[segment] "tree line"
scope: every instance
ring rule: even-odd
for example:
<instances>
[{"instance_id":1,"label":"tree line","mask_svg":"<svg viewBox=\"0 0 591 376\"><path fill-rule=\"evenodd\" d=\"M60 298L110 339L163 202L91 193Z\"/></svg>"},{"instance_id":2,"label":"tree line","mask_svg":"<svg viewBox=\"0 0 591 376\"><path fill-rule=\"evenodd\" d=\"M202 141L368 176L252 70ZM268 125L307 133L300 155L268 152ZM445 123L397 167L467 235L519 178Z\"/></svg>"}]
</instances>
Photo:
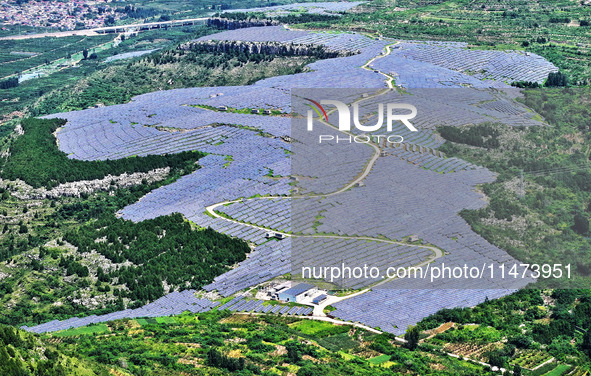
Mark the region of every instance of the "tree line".
<instances>
[{"instance_id":1,"label":"tree line","mask_svg":"<svg viewBox=\"0 0 591 376\"><path fill-rule=\"evenodd\" d=\"M320 59L324 59L355 55L358 51L353 52L344 50L333 50L321 45L307 44L300 44L276 42L254 42L232 41L194 41L179 46L180 49L189 50L198 54L207 53L242 53L247 56L257 54L279 56L310 56Z\"/></svg>"},{"instance_id":2,"label":"tree line","mask_svg":"<svg viewBox=\"0 0 591 376\"><path fill-rule=\"evenodd\" d=\"M498 138L500 133L495 125L491 123L484 123L468 127L442 126L438 127L437 130L444 139L457 143L465 144L478 147L489 148L497 148L500 144Z\"/></svg>"}]
</instances>

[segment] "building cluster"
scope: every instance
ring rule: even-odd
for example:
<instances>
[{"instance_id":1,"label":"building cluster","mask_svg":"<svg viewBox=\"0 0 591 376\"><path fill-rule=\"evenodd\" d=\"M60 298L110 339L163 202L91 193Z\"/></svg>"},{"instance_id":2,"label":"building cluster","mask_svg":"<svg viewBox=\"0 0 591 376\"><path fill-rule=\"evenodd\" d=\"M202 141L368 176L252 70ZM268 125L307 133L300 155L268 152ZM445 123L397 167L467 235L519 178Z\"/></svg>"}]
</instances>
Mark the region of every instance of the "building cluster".
<instances>
[{"instance_id":1,"label":"building cluster","mask_svg":"<svg viewBox=\"0 0 591 376\"><path fill-rule=\"evenodd\" d=\"M63 30L72 30L76 29L102 27L106 24L117 20L121 17L122 13L115 12L115 7L107 6L108 0L77 0L64 2L56 1L35 1L19 2L12 0L0 0L0 23L3 23L5 28L8 25L19 25L35 27L53 27Z\"/></svg>"},{"instance_id":2,"label":"building cluster","mask_svg":"<svg viewBox=\"0 0 591 376\"><path fill-rule=\"evenodd\" d=\"M282 283L273 283L265 287L264 290L267 299L276 300L287 303L297 303L309 305L312 304L318 305L328 298L327 292L318 288L317 286L306 283L300 283L293 285L289 282L284 282Z\"/></svg>"}]
</instances>

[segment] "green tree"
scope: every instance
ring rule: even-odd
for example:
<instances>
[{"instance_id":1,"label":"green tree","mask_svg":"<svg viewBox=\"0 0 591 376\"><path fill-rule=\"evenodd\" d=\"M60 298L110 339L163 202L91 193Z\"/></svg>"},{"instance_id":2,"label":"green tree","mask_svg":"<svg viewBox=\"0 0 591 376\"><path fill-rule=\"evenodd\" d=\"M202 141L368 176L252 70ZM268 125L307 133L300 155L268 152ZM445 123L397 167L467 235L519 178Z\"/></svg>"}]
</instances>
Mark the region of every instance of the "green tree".
<instances>
[{"instance_id":1,"label":"green tree","mask_svg":"<svg viewBox=\"0 0 591 376\"><path fill-rule=\"evenodd\" d=\"M583 339L581 346L582 351L586 353L588 355L587 356L591 357L591 330L586 330L588 331L584 334Z\"/></svg>"},{"instance_id":2,"label":"green tree","mask_svg":"<svg viewBox=\"0 0 591 376\"><path fill-rule=\"evenodd\" d=\"M298 343L294 341L291 341L286 344L287 356L288 359L291 364L296 363L300 361L301 359L301 355L299 349L299 343Z\"/></svg>"},{"instance_id":3,"label":"green tree","mask_svg":"<svg viewBox=\"0 0 591 376\"><path fill-rule=\"evenodd\" d=\"M578 233L582 235L586 235L588 233L589 229L589 221L586 217L586 216L579 212L577 212L574 217L574 223L573 230Z\"/></svg>"},{"instance_id":4,"label":"green tree","mask_svg":"<svg viewBox=\"0 0 591 376\"><path fill-rule=\"evenodd\" d=\"M522 370L520 365L516 364L513 369L513 376L521 376L522 374Z\"/></svg>"},{"instance_id":5,"label":"green tree","mask_svg":"<svg viewBox=\"0 0 591 376\"><path fill-rule=\"evenodd\" d=\"M560 72L550 72L545 83L545 86L550 87L560 87L567 86L568 84L568 79L566 75Z\"/></svg>"},{"instance_id":6,"label":"green tree","mask_svg":"<svg viewBox=\"0 0 591 376\"><path fill-rule=\"evenodd\" d=\"M419 328L415 326L410 326L412 327L409 327L404 336L404 338L406 342L405 346L410 350L414 350L418 347L420 334Z\"/></svg>"}]
</instances>

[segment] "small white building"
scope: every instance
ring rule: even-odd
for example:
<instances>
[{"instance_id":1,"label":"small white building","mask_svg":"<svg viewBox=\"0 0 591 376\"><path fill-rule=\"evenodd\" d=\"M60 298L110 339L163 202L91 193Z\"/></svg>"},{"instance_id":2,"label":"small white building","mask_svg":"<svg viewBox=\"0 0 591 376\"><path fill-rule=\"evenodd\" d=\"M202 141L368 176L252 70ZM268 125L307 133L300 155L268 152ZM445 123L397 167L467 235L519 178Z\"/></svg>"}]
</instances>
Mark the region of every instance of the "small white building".
<instances>
[{"instance_id":1,"label":"small white building","mask_svg":"<svg viewBox=\"0 0 591 376\"><path fill-rule=\"evenodd\" d=\"M286 235L285 235L281 233L272 232L268 232L265 234L265 238L270 239L274 238L277 239L282 240L286 238Z\"/></svg>"},{"instance_id":2,"label":"small white building","mask_svg":"<svg viewBox=\"0 0 591 376\"><path fill-rule=\"evenodd\" d=\"M318 290L316 286L310 284L304 283L300 283L295 286L283 291L279 292L279 300L286 302L293 302L300 303L304 300L316 294Z\"/></svg>"}]
</instances>

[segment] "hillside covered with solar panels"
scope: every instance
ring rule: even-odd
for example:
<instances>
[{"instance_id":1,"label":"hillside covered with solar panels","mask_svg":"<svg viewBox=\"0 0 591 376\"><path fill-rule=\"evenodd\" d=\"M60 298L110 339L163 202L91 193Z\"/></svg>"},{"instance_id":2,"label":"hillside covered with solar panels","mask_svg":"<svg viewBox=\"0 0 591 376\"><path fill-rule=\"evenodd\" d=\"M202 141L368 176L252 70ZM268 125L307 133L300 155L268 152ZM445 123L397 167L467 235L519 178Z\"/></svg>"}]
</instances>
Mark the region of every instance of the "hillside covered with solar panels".
<instances>
[{"instance_id":1,"label":"hillside covered with solar panels","mask_svg":"<svg viewBox=\"0 0 591 376\"><path fill-rule=\"evenodd\" d=\"M170 268L173 278L160 281L146 280L143 285L129 284L126 273L151 270L140 259L110 251L102 243L122 249L141 246L140 240L127 239L124 231L112 234L99 225L84 227L84 233L71 232L57 245L85 251L82 258L64 259L74 274L84 275L85 264L100 261L101 271L91 266L87 271L116 286L117 294L110 300L92 299L118 306L120 310L41 322L33 320L22 328L36 333L56 331L125 318L156 317L214 310L224 310L306 317L327 315L313 305L267 305L251 289L297 273L297 266L304 261L333 266L343 261L399 266L438 265L464 261L473 265L510 263L518 261L474 232L458 213L467 209L475 210L488 205L478 186L494 181L496 174L481 166L438 150L445 142L436 127L497 122L509 127L544 127L545 122L517 100L522 96L510 83L528 81L540 83L558 68L538 55L519 51L473 50L462 43L401 40L367 36L361 33L294 30L279 25L223 31L189 42L182 48L241 48L245 51L282 46L303 51L317 48L333 57L317 60L300 73L262 79L249 86L201 87L158 91L137 96L128 103L49 115L42 118L67 120L54 134L60 149L72 161L94 162L196 151L203 153L192 167L171 179L152 182L149 190L129 193L84 207L71 206L72 211L115 210L117 220L139 224L180 213L194 232L206 227L250 245L246 255L234 255L234 265L218 275L186 279ZM330 300L334 309L329 315L344 322L355 322L398 335L425 317L444 308L467 307L512 293L534 279L528 278L515 282L483 279L461 284L447 279L435 288L431 283L414 284L400 279L341 279L339 288L360 292L353 297ZM358 101L363 118L371 123L377 120L375 111L381 100L375 88L383 88L399 102L410 98L421 111L413 121L419 131L413 132L397 122L389 134L401 137L398 142L332 144L322 148L315 147L312 135L301 131L304 117L297 118L292 95L299 88L350 88L333 92L335 98L348 104ZM164 224L145 235L163 243L170 237ZM324 133L338 137L338 131L318 122ZM146 260L157 263L159 255L145 253ZM337 113L330 111L327 121L337 123ZM330 281L321 278L315 282L326 287ZM354 136L368 136L363 132L352 130ZM85 302L89 297L79 296L78 301ZM63 209L55 215L68 215Z\"/></svg>"},{"instance_id":2,"label":"hillside covered with solar panels","mask_svg":"<svg viewBox=\"0 0 591 376\"><path fill-rule=\"evenodd\" d=\"M62 3L61 1L0 1L0 138L0 376L150 376L227 375L338 376L342 375L533 376L583 376L591 374L591 57L591 0L320 0L149 0ZM79 19L74 30L57 30Z\"/></svg>"}]
</instances>

